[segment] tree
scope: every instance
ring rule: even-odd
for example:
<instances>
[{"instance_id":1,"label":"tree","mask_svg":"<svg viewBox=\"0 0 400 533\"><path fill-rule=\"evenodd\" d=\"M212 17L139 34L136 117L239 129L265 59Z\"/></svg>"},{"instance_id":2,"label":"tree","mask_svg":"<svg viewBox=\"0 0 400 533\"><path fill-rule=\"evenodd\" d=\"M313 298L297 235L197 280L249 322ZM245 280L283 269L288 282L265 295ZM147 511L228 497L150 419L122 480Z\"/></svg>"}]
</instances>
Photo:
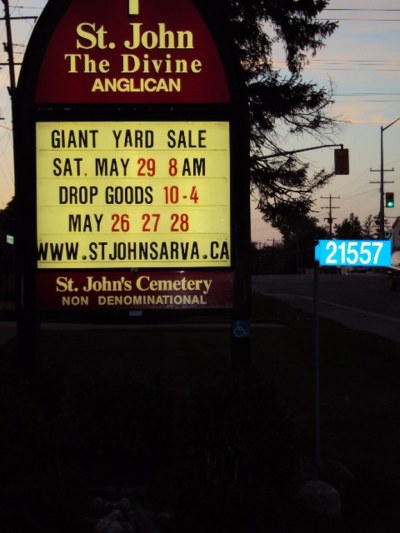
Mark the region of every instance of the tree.
<instances>
[{"instance_id":1,"label":"tree","mask_svg":"<svg viewBox=\"0 0 400 533\"><path fill-rule=\"evenodd\" d=\"M280 229L283 220L297 212L300 216L309 213L313 204L312 193L326 183L332 175L323 169L315 173L296 155L284 155L288 140L282 136L299 136L308 133L319 141L328 139L335 129L336 121L327 115L327 108L332 102L332 89L319 88L316 84L304 81L302 72L309 55L313 55L324 46L324 41L336 30L336 23L317 18L329 3L329 0L224 0L224 7L231 24L234 39L238 47L246 83L251 125L251 190L259 199L258 209L263 213L263 218ZM272 48L279 44L286 53L287 74L283 74L274 65ZM265 158L271 154L276 154L275 158Z\"/></svg>"},{"instance_id":2,"label":"tree","mask_svg":"<svg viewBox=\"0 0 400 533\"><path fill-rule=\"evenodd\" d=\"M362 225L362 236L365 238L370 239L377 238L379 235L379 217L371 215L368 215L365 219Z\"/></svg>"},{"instance_id":3,"label":"tree","mask_svg":"<svg viewBox=\"0 0 400 533\"><path fill-rule=\"evenodd\" d=\"M296 272L305 268L311 268L314 263L314 258L315 244L318 239L326 239L328 236L326 229L318 226L318 220L306 214L300 215L294 212L291 219L287 214L280 222L284 248L286 253L285 270L289 272Z\"/></svg>"},{"instance_id":4,"label":"tree","mask_svg":"<svg viewBox=\"0 0 400 533\"><path fill-rule=\"evenodd\" d=\"M344 219L341 224L335 224L335 234L336 238L341 239L360 239L364 236L361 224L358 217L351 212L349 218Z\"/></svg>"},{"instance_id":5,"label":"tree","mask_svg":"<svg viewBox=\"0 0 400 533\"><path fill-rule=\"evenodd\" d=\"M0 211L0 229L15 236L16 224L15 199L15 196L7 205L5 209Z\"/></svg>"},{"instance_id":6,"label":"tree","mask_svg":"<svg viewBox=\"0 0 400 533\"><path fill-rule=\"evenodd\" d=\"M362 227L362 233L364 238L376 239L380 239L380 219L379 214L374 216L369 214L364 221ZM384 222L385 233L391 234L391 224L385 217Z\"/></svg>"}]
</instances>

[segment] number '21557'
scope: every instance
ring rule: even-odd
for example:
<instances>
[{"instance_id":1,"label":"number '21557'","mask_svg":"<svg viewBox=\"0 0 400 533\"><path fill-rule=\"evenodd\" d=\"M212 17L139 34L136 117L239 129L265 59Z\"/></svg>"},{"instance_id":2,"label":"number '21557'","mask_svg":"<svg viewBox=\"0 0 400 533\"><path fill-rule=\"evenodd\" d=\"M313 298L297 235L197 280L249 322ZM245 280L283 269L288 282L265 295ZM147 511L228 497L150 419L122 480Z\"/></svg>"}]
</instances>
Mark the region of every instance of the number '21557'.
<instances>
[{"instance_id":1,"label":"number '21557'","mask_svg":"<svg viewBox=\"0 0 400 533\"><path fill-rule=\"evenodd\" d=\"M390 267L391 263L392 249L392 245L390 240L339 240L334 239L330 240L319 240L315 248L315 260L322 266L334 267L345 266L380 267Z\"/></svg>"},{"instance_id":2,"label":"number '21557'","mask_svg":"<svg viewBox=\"0 0 400 533\"><path fill-rule=\"evenodd\" d=\"M325 251L326 255L324 264L333 266L338 265L354 265L359 264L367 266L368 265L379 265L380 255L383 248L383 242L379 241L326 241Z\"/></svg>"}]
</instances>

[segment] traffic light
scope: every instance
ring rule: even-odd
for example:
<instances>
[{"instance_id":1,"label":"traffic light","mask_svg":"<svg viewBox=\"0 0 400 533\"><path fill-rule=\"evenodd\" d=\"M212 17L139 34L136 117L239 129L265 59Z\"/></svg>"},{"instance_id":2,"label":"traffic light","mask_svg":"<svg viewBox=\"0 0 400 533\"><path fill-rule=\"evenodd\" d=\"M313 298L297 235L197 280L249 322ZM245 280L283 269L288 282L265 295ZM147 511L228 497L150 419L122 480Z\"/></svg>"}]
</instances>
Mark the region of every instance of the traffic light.
<instances>
[{"instance_id":1,"label":"traffic light","mask_svg":"<svg viewBox=\"0 0 400 533\"><path fill-rule=\"evenodd\" d=\"M385 193L385 204L387 208L393 208L394 206L394 193L392 192L389 192Z\"/></svg>"},{"instance_id":2,"label":"traffic light","mask_svg":"<svg viewBox=\"0 0 400 533\"><path fill-rule=\"evenodd\" d=\"M334 173L337 175L349 175L349 150L343 148L339 149L334 149L334 169L335 167Z\"/></svg>"}]
</instances>

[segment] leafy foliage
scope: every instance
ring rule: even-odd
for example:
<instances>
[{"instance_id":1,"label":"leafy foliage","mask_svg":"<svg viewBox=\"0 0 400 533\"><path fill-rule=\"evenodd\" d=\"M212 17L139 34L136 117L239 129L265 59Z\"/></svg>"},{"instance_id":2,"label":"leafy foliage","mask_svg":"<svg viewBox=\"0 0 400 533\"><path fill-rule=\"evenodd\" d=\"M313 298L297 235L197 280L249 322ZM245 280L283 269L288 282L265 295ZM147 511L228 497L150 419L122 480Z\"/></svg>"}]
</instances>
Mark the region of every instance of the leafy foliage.
<instances>
[{"instance_id":1,"label":"leafy foliage","mask_svg":"<svg viewBox=\"0 0 400 533\"><path fill-rule=\"evenodd\" d=\"M362 223L360 221L358 216L353 213L350 213L349 217L344 218L342 222L335 225L335 237L341 239L360 239L364 238L369 239L379 238L379 216L368 215ZM385 219L385 227L388 227L388 221Z\"/></svg>"},{"instance_id":2,"label":"leafy foliage","mask_svg":"<svg viewBox=\"0 0 400 533\"><path fill-rule=\"evenodd\" d=\"M349 218L344 219L341 224L335 224L335 233L337 238L342 239L361 239L363 235L362 232L362 227L359 218L354 213L350 213Z\"/></svg>"},{"instance_id":3,"label":"leafy foliage","mask_svg":"<svg viewBox=\"0 0 400 533\"><path fill-rule=\"evenodd\" d=\"M179 423L180 447L182 460L179 467L170 474L171 498L175 512L172 531L177 532L222 532L265 531L273 522L283 519L288 501L288 495L293 485L300 457L298 451L295 423L277 396L273 386L265 381L254 377L245 377L220 383L216 387L201 387L192 393L180 410Z\"/></svg>"},{"instance_id":4,"label":"leafy foliage","mask_svg":"<svg viewBox=\"0 0 400 533\"><path fill-rule=\"evenodd\" d=\"M0 230L10 233L14 235L15 234L16 222L15 201L14 197L7 205L5 209L0 211Z\"/></svg>"},{"instance_id":5,"label":"leafy foliage","mask_svg":"<svg viewBox=\"0 0 400 533\"><path fill-rule=\"evenodd\" d=\"M315 55L324 45L325 40L333 33L337 26L335 22L317 20L319 16L329 3L329 0L248 0L244 1L226 0L224 4L232 29L233 36L239 50L246 83L251 125L251 190L259 199L258 207L267 221L279 228L288 211L297 211L300 215L308 213L312 205L311 195L314 190L323 186L332 175L323 170L314 173L296 154L287 155L287 136L310 134L319 141L327 139L334 131L336 123L327 113L327 109L332 102L332 90L320 87L303 79L302 72L310 55ZM274 50L278 45L285 51L287 72L283 73L274 64Z\"/></svg>"}]
</instances>

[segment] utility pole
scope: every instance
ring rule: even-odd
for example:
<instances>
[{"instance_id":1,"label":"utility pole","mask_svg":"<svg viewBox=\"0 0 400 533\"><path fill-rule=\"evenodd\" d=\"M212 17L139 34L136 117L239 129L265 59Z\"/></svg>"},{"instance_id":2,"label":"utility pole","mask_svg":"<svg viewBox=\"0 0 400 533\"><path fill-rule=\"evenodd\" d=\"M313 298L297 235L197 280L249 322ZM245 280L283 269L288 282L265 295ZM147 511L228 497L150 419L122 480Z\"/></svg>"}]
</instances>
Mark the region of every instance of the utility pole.
<instances>
[{"instance_id":1,"label":"utility pole","mask_svg":"<svg viewBox=\"0 0 400 533\"><path fill-rule=\"evenodd\" d=\"M385 221L384 206L385 208L384 199L384 184L391 184L395 181L384 181L384 172L393 172L395 168L387 169L383 169L383 161L381 158L381 169L370 169L370 172L380 172L380 181L370 181L369 184L379 184L380 186L379 190L380 196L379 222L379 239L385 239L385 231L384 229ZM382 155L383 153L383 146L382 149Z\"/></svg>"},{"instance_id":2,"label":"utility pole","mask_svg":"<svg viewBox=\"0 0 400 533\"><path fill-rule=\"evenodd\" d=\"M384 184L389 182L384 182L384 174L387 170L384 169L384 154L383 133L389 128L400 120L400 116L386 126L381 126L380 129L380 183L380 200L379 223L380 227L379 235L380 239L384 239ZM369 169L373 172L375 170ZM391 169L392 172L395 169Z\"/></svg>"},{"instance_id":3,"label":"utility pole","mask_svg":"<svg viewBox=\"0 0 400 533\"><path fill-rule=\"evenodd\" d=\"M16 83L15 66L16 64L20 65L22 63L16 63L14 59L12 33L11 20L25 20L32 19L36 21L37 17L30 16L11 17L9 7L9 0L2 0L4 7L4 18L0 18L0 20L5 20L6 30L6 34L7 42L3 43L4 49L8 55L8 63L0 63L0 65L8 65L9 69L9 73L10 85L8 89L12 103L14 99L16 88Z\"/></svg>"},{"instance_id":4,"label":"utility pole","mask_svg":"<svg viewBox=\"0 0 400 533\"><path fill-rule=\"evenodd\" d=\"M15 93L16 88L15 67L13 51L13 47L10 15L9 8L9 4L8 0L2 0L4 5L5 21L6 26L7 44L4 45L8 56L9 73L10 81L9 93L11 98L13 104Z\"/></svg>"},{"instance_id":5,"label":"utility pole","mask_svg":"<svg viewBox=\"0 0 400 533\"><path fill-rule=\"evenodd\" d=\"M329 216L323 219L327 220L329 225L329 237L332 238L332 226L333 222L336 218L332 217L332 209L336 209L339 207L337 206L332 206L332 200L335 199L340 199L340 196L332 196L330 193L329 197L323 197L321 196L322 199L328 199L329 201L329 206L324 206L320 208L325 209L329 209L328 215Z\"/></svg>"}]
</instances>

